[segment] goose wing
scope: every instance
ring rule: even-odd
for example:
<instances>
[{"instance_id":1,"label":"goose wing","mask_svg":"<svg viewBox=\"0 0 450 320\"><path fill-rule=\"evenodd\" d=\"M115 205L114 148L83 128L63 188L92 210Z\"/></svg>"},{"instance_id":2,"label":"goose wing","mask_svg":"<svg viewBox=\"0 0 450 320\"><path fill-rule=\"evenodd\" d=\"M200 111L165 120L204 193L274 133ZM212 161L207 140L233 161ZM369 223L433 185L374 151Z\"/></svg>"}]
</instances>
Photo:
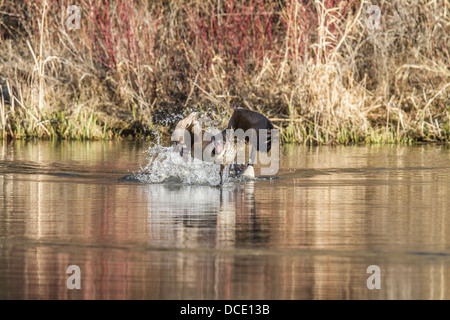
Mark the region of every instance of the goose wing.
<instances>
[{"instance_id":1,"label":"goose wing","mask_svg":"<svg viewBox=\"0 0 450 320\"><path fill-rule=\"evenodd\" d=\"M252 111L247 109L241 108L235 109L233 114L229 121L227 129L232 129L234 130L241 129L245 132L250 129L254 129L256 132L257 143L256 148L257 151L263 151L267 152L270 151L272 139L271 138L271 131L274 127L270 120L260 113ZM260 135L262 130L266 130L266 137L265 141L260 141Z\"/></svg>"},{"instance_id":2,"label":"goose wing","mask_svg":"<svg viewBox=\"0 0 450 320\"><path fill-rule=\"evenodd\" d=\"M179 121L175 128L174 135L175 133L175 141L180 144L184 144L187 142L187 138L184 134L189 134L190 148L194 143L194 134L198 134L202 131L198 120L198 116L197 112L194 112L185 118Z\"/></svg>"},{"instance_id":3,"label":"goose wing","mask_svg":"<svg viewBox=\"0 0 450 320\"><path fill-rule=\"evenodd\" d=\"M215 138L212 134L203 130L198 120L198 112L193 112L188 116L177 123L174 132L172 136L172 141L177 141L177 146L176 150L180 152L181 155L183 155L183 148L187 148L190 152L191 156L195 157L194 149L196 144L201 147L202 154L197 155L198 159L202 159L202 155L204 150L208 147ZM218 150L220 153L220 148Z\"/></svg>"}]
</instances>

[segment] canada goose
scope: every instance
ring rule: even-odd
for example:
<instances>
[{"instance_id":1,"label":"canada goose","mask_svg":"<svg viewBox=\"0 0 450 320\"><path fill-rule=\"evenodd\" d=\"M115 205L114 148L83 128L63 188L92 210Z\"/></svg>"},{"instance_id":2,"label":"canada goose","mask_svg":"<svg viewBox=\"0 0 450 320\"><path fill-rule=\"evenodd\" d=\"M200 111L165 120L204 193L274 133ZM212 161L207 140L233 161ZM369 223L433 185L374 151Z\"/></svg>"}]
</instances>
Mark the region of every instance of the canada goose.
<instances>
[{"instance_id":1,"label":"canada goose","mask_svg":"<svg viewBox=\"0 0 450 320\"><path fill-rule=\"evenodd\" d=\"M208 133L203 130L200 125L197 112L192 113L177 124L172 139L176 141L177 145L175 150L182 156L184 155L184 150L189 150L192 157L203 161L212 160L213 162L221 164L221 180L223 183L223 176L226 165L234 163L234 169L237 175L242 175L254 178L254 174L253 165L255 161L257 151L266 152L270 151L272 142L271 135L271 130L274 128L270 120L260 113L242 108L236 108L228 123L227 128L217 134ZM237 146L244 143L248 143L250 148L250 153L249 160L242 170L234 162L237 152ZM265 134L265 138L260 136L261 133Z\"/></svg>"}]
</instances>

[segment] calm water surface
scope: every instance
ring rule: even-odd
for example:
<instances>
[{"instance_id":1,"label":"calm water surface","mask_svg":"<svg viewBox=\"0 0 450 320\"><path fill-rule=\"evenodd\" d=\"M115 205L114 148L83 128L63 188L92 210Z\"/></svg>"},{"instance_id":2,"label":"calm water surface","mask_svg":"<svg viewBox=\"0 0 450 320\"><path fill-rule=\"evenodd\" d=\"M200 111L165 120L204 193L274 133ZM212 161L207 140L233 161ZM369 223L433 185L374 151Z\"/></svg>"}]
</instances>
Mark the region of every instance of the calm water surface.
<instances>
[{"instance_id":1,"label":"calm water surface","mask_svg":"<svg viewBox=\"0 0 450 320\"><path fill-rule=\"evenodd\" d=\"M274 179L261 179L249 182L235 181L220 187L177 182L147 183L120 180L148 164L148 143L122 142L19 142L0 144L0 299L450 299L450 147L435 145L409 147L391 146L317 147L282 146L279 172ZM67 289L68 265L78 265L81 271L81 289ZM381 289L369 290L366 284L369 265L379 265Z\"/></svg>"}]
</instances>

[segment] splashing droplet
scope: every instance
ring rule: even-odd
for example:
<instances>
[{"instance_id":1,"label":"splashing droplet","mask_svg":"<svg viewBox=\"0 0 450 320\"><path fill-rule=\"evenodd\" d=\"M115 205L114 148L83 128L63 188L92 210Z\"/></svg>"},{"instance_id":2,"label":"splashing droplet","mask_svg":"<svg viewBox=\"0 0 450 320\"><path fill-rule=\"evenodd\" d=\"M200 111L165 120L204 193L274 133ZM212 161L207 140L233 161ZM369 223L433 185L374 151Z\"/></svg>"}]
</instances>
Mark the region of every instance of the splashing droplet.
<instances>
[{"instance_id":1,"label":"splashing droplet","mask_svg":"<svg viewBox=\"0 0 450 320\"><path fill-rule=\"evenodd\" d=\"M133 179L145 183L179 182L184 184L207 185L216 186L220 184L220 165L203 162L199 160L188 158L186 162L178 153L174 151L174 147L166 147L156 144L147 151L149 161L147 165L139 170L139 172L133 174Z\"/></svg>"}]
</instances>

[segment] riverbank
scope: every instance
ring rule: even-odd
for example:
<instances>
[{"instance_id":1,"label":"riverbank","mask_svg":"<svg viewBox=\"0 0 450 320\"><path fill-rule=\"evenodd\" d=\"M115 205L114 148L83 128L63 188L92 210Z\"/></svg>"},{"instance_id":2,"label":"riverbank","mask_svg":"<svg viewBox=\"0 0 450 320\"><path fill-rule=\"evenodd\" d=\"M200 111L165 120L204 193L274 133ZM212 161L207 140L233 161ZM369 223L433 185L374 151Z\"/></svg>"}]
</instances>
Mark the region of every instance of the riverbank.
<instances>
[{"instance_id":1,"label":"riverbank","mask_svg":"<svg viewBox=\"0 0 450 320\"><path fill-rule=\"evenodd\" d=\"M182 0L174 2L156 1L132 1L82 0L74 7L67 1L45 0L17 2L6 0L0 3L0 84L5 97L0 102L0 136L4 139L40 138L61 139L112 139L127 136L151 139L155 134L168 135L176 122L189 111L198 110L209 117L218 127L225 124L234 107L245 107L265 113L280 130L282 141L313 144L448 142L450 138L450 63L448 27L450 23L448 1L392 1L370 10L364 1L319 1L312 3L300 1L250 1L246 2Z\"/></svg>"}]
</instances>

